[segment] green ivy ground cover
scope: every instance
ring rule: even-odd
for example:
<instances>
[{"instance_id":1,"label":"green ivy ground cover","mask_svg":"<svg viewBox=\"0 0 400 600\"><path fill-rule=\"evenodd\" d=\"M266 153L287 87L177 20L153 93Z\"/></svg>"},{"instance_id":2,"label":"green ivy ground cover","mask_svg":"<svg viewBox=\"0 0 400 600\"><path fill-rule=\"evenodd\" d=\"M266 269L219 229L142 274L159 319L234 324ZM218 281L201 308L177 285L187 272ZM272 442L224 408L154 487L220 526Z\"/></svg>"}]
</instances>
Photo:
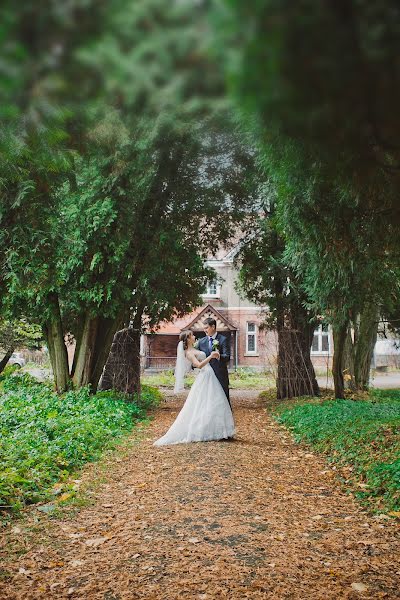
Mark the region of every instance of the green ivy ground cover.
<instances>
[{"instance_id":1,"label":"green ivy ground cover","mask_svg":"<svg viewBox=\"0 0 400 600\"><path fill-rule=\"evenodd\" d=\"M261 373L243 368L238 368L237 370L230 373L229 376L231 389L266 389L274 386L274 380L273 376L267 373ZM172 389L174 386L174 370L165 370L151 374L148 373L142 377L142 382L154 386L166 387ZM185 378L185 382L187 389L192 385L195 379L194 375L190 374Z\"/></svg>"},{"instance_id":2,"label":"green ivy ground cover","mask_svg":"<svg viewBox=\"0 0 400 600\"><path fill-rule=\"evenodd\" d=\"M379 510L400 511L400 390L373 390L368 398L360 400L352 399L323 401L305 400L295 405L284 405L273 410L276 419L290 429L296 440L308 443L316 450L327 454L330 460L342 466L350 466L352 470L345 481L346 485L363 501Z\"/></svg>"},{"instance_id":3,"label":"green ivy ground cover","mask_svg":"<svg viewBox=\"0 0 400 600\"><path fill-rule=\"evenodd\" d=\"M68 392L61 396L56 395L49 384L38 382L28 375L11 375L0 378L0 506L3 511L18 509L27 504L50 499L53 485L64 480L74 471L86 463L97 459L106 448L112 447L117 439L131 430L138 421L145 419L147 409L158 402L161 396L157 389L144 385L140 402L126 403L122 397L114 392L101 392L91 396L87 388Z\"/></svg>"}]
</instances>

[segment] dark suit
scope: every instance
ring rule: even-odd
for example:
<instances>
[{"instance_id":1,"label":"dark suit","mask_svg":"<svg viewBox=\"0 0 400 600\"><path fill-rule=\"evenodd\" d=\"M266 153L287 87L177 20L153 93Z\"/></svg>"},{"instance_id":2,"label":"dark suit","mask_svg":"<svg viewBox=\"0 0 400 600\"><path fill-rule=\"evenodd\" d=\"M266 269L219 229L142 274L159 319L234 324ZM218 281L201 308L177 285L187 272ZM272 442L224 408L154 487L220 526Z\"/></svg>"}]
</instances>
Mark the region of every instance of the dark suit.
<instances>
[{"instance_id":1,"label":"dark suit","mask_svg":"<svg viewBox=\"0 0 400 600\"><path fill-rule=\"evenodd\" d=\"M211 359L210 364L214 371L217 378L221 384L228 400L230 407L231 405L229 398L229 383L228 366L230 359L230 347L228 339L218 332L215 339L219 342L218 350L220 353L220 359ZM210 356L209 338L206 336L199 340L199 350L205 352L206 356Z\"/></svg>"}]
</instances>

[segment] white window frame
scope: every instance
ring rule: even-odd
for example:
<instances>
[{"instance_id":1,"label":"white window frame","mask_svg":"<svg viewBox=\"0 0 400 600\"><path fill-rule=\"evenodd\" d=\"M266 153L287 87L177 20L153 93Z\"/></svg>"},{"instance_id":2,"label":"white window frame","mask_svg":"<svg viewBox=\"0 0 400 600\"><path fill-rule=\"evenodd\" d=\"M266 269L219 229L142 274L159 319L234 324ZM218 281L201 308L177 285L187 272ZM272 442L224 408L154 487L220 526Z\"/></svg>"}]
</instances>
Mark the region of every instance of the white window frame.
<instances>
[{"instance_id":1,"label":"white window frame","mask_svg":"<svg viewBox=\"0 0 400 600\"><path fill-rule=\"evenodd\" d=\"M320 355L325 356L330 355L331 344L330 339L330 327L325 333L322 329L323 325L321 323L314 331L313 336L318 336L318 350L313 350L311 345L311 355L315 356ZM328 340L328 350L322 350L322 339L325 335Z\"/></svg>"},{"instance_id":2,"label":"white window frame","mask_svg":"<svg viewBox=\"0 0 400 600\"><path fill-rule=\"evenodd\" d=\"M140 339L140 356L144 356L145 354L145 335L143 334L141 334Z\"/></svg>"},{"instance_id":3,"label":"white window frame","mask_svg":"<svg viewBox=\"0 0 400 600\"><path fill-rule=\"evenodd\" d=\"M214 279L208 282L207 283L207 288L205 293L201 295L204 298L220 298L220 293L221 287L217 279ZM211 293L210 288L212 284L215 284L215 289L216 289L215 293Z\"/></svg>"},{"instance_id":4,"label":"white window frame","mask_svg":"<svg viewBox=\"0 0 400 600\"><path fill-rule=\"evenodd\" d=\"M258 349L257 336L258 330L257 323L253 321L248 321L246 324L246 351L245 355L249 356L253 356L258 355ZM254 336L254 350L249 350L249 337L250 335ZM249 325L254 325L254 331L249 331Z\"/></svg>"}]
</instances>

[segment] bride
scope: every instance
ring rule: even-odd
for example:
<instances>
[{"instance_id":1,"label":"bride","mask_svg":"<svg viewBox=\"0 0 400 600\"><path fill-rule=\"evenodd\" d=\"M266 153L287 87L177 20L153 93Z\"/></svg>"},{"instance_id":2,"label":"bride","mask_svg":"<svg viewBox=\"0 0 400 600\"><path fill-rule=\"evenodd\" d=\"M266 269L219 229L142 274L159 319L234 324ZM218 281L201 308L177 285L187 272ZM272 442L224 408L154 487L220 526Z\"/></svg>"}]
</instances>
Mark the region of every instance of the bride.
<instances>
[{"instance_id":1,"label":"bride","mask_svg":"<svg viewBox=\"0 0 400 600\"><path fill-rule=\"evenodd\" d=\"M182 391L184 387L184 374L190 370L192 365L200 371L177 418L165 435L156 441L154 445L158 446L192 442L217 440L231 438L235 432L232 412L228 400L222 387L209 363L211 359L219 359L219 351L213 351L207 358L205 353L194 348L195 336L191 331L183 331L180 336L177 353L177 359L175 373L175 393Z\"/></svg>"}]
</instances>

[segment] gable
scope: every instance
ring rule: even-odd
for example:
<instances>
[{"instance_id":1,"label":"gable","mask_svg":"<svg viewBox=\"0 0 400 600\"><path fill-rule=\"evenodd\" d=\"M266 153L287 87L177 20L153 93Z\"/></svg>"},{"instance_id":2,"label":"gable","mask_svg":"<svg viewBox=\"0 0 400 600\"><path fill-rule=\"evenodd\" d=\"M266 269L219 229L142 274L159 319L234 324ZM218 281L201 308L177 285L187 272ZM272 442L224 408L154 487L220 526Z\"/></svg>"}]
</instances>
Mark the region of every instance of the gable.
<instances>
[{"instance_id":1,"label":"gable","mask_svg":"<svg viewBox=\"0 0 400 600\"><path fill-rule=\"evenodd\" d=\"M237 328L228 321L216 308L209 304L189 323L183 329L191 329L195 331L203 331L204 327L203 323L204 319L209 318L214 318L217 323L217 331L235 331Z\"/></svg>"}]
</instances>

